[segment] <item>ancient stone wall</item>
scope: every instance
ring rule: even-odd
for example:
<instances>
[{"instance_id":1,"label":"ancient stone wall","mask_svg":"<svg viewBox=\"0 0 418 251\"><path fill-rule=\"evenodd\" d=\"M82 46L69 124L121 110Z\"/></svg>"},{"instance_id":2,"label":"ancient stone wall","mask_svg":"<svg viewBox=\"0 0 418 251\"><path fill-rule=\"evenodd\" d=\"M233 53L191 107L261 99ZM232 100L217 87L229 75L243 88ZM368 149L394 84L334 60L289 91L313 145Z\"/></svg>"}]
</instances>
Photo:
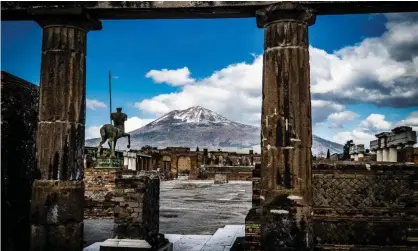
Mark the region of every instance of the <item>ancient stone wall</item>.
<instances>
[{"instance_id":1,"label":"ancient stone wall","mask_svg":"<svg viewBox=\"0 0 418 251\"><path fill-rule=\"evenodd\" d=\"M228 180L238 180L251 181L252 179L252 172L254 168L253 166L205 166L204 168L200 168L199 172L198 179L206 179L213 180L215 176L215 174L226 174Z\"/></svg>"},{"instance_id":2,"label":"ancient stone wall","mask_svg":"<svg viewBox=\"0 0 418 251\"><path fill-rule=\"evenodd\" d=\"M29 220L30 208L31 190L32 182L37 176L35 161L35 138L38 116L38 100L39 94L38 87L26 81L6 72L2 71L1 74L1 170L2 186L1 190L2 202L2 249L11 251L18 250L29 250L30 230L30 224Z\"/></svg>"},{"instance_id":3,"label":"ancient stone wall","mask_svg":"<svg viewBox=\"0 0 418 251\"><path fill-rule=\"evenodd\" d=\"M397 246L397 250L414 250L409 248L418 244L418 164L368 162L341 162L317 162L313 164L313 177L312 181L313 195L313 229L315 250L354 250L349 248L356 246L356 250L392 250L389 246Z\"/></svg>"},{"instance_id":4,"label":"ancient stone wall","mask_svg":"<svg viewBox=\"0 0 418 251\"><path fill-rule=\"evenodd\" d=\"M159 222L159 193L160 181L158 176L143 172L139 173L128 171L119 171L115 182L116 186L116 191L114 201L116 202L114 211L115 213L115 235L119 238L140 239L144 239L154 247L158 242Z\"/></svg>"},{"instance_id":5,"label":"ancient stone wall","mask_svg":"<svg viewBox=\"0 0 418 251\"><path fill-rule=\"evenodd\" d=\"M116 185L115 186L116 172L118 172L114 169L98 169L90 168L85 170L84 183L85 181L85 192L84 196L85 200L84 218L113 218L114 203L113 198L114 198Z\"/></svg>"}]
</instances>

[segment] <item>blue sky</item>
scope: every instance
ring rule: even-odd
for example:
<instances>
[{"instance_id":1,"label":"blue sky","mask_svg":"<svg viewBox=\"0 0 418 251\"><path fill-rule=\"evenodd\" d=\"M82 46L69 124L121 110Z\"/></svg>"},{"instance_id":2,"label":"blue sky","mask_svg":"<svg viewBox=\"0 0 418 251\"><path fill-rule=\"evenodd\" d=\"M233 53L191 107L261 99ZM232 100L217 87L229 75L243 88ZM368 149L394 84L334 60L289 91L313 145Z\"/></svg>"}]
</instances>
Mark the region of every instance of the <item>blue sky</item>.
<instances>
[{"instance_id":1,"label":"blue sky","mask_svg":"<svg viewBox=\"0 0 418 251\"><path fill-rule=\"evenodd\" d=\"M113 108L121 105L130 118L127 129L135 129L173 109L184 109L194 105L200 105L238 122L258 125L260 120L261 90L261 57L263 50L263 30L256 27L255 18L245 19L157 20L103 21L103 30L90 32L88 36L87 69L87 93L88 105L87 112L86 137L96 136L100 125L108 122L108 90L107 86L108 70L114 75L112 92ZM418 127L418 93L413 87L417 85L418 47L413 47L418 39L418 35L411 35L418 26L418 19L412 15L346 15L342 16L319 16L315 25L310 27L312 101L314 121L314 134L340 143L352 138L359 143L369 142L375 132L389 129L396 125L406 124ZM2 69L36 84L39 82L42 30L35 22L1 22ZM405 50L404 54L411 55L412 59L393 53Z\"/></svg>"}]
</instances>

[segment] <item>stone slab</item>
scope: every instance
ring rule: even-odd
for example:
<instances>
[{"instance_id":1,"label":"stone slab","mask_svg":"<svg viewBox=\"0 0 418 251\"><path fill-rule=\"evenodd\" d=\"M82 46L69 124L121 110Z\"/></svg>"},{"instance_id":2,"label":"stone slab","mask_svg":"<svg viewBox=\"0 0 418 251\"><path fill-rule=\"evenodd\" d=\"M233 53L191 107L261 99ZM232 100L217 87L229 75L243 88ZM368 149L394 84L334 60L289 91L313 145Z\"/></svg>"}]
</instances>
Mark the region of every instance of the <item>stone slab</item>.
<instances>
[{"instance_id":1,"label":"stone slab","mask_svg":"<svg viewBox=\"0 0 418 251\"><path fill-rule=\"evenodd\" d=\"M238 229L234 228L221 228L223 229L218 229L215 233L206 244L206 245L215 246L229 246L233 245L234 240L235 240Z\"/></svg>"},{"instance_id":2,"label":"stone slab","mask_svg":"<svg viewBox=\"0 0 418 251\"><path fill-rule=\"evenodd\" d=\"M150 244L144 240L124 239L109 239L105 241L100 245L100 251L112 251L116 250L121 251L148 251L152 248Z\"/></svg>"},{"instance_id":3,"label":"stone slab","mask_svg":"<svg viewBox=\"0 0 418 251\"><path fill-rule=\"evenodd\" d=\"M94 166L94 168L101 169L105 168L114 169L121 169L123 166L123 158L115 158L101 157L97 157Z\"/></svg>"}]
</instances>

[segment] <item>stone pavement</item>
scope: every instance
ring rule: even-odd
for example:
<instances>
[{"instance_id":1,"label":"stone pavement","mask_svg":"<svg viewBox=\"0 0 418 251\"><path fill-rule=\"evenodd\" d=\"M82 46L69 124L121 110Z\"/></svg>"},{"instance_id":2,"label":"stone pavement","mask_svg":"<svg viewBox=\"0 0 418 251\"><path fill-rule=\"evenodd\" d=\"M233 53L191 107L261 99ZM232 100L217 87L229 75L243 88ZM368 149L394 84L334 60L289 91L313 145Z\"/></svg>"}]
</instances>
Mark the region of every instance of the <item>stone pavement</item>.
<instances>
[{"instance_id":1,"label":"stone pavement","mask_svg":"<svg viewBox=\"0 0 418 251\"><path fill-rule=\"evenodd\" d=\"M233 245L237 237L245 237L245 225L227 225L223 228L219 228L214 235L189 235L169 234L165 234L165 236L173 245L173 251L229 251ZM99 251L101 242L97 242L83 249L83 251Z\"/></svg>"}]
</instances>

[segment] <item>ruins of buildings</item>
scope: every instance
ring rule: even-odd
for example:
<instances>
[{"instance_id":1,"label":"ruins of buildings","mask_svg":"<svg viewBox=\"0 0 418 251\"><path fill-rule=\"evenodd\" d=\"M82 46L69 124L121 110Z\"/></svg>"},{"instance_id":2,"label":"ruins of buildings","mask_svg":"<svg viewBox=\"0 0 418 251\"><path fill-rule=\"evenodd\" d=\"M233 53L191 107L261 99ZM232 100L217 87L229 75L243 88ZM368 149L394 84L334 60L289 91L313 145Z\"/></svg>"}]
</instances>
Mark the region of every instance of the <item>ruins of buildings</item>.
<instances>
[{"instance_id":1,"label":"ruins of buildings","mask_svg":"<svg viewBox=\"0 0 418 251\"><path fill-rule=\"evenodd\" d=\"M417 2L242 2L159 2L63 2L59 4L44 2L2 2L2 20L36 20L43 29L39 110L39 117L30 119L17 113L1 120L37 123L35 138L33 128L21 128L30 134L27 138L18 138L20 144L27 144L31 148L36 140L36 160L31 166L20 163L3 162L5 156L10 160L9 149L20 156L27 156L15 145L2 148L2 168L17 168L24 175L34 167L40 173L33 183L29 180L10 181L17 187L19 182L32 186L32 195L25 189L25 198L31 196L31 200L18 198L26 211L31 203L30 220L21 224L21 238L10 241L30 243L30 250L82 250L83 234L84 171L83 154L84 141L87 32L102 29L101 19L256 17L257 26L264 29L263 93L261 126L262 156L259 171L254 172L259 182L254 188L255 200L246 220L246 250L394 250L416 250L418 239L417 165L406 163L374 162L312 162L312 125L308 41L308 26L314 25L317 15L418 11ZM113 214L122 238L144 239L157 250L167 243L158 232L158 181L150 174L122 174L132 170L119 170L114 182L119 205L114 207L114 211L123 205L123 209ZM5 94L9 98L26 99L18 91ZM6 128L4 132L2 126L2 135L13 135L14 128ZM10 186L8 179L1 179L5 186ZM16 200L8 200L16 207ZM126 229L134 229L132 236ZM14 219L7 224L19 221Z\"/></svg>"},{"instance_id":2,"label":"ruins of buildings","mask_svg":"<svg viewBox=\"0 0 418 251\"><path fill-rule=\"evenodd\" d=\"M413 131L411 127L405 126L400 126L402 127L397 127L391 130L391 132L383 132L376 134L377 140L370 141L370 150L376 154L376 161L381 162L398 162L398 158L400 162L414 162L414 150L413 146L417 141L417 136L416 131Z\"/></svg>"}]
</instances>

